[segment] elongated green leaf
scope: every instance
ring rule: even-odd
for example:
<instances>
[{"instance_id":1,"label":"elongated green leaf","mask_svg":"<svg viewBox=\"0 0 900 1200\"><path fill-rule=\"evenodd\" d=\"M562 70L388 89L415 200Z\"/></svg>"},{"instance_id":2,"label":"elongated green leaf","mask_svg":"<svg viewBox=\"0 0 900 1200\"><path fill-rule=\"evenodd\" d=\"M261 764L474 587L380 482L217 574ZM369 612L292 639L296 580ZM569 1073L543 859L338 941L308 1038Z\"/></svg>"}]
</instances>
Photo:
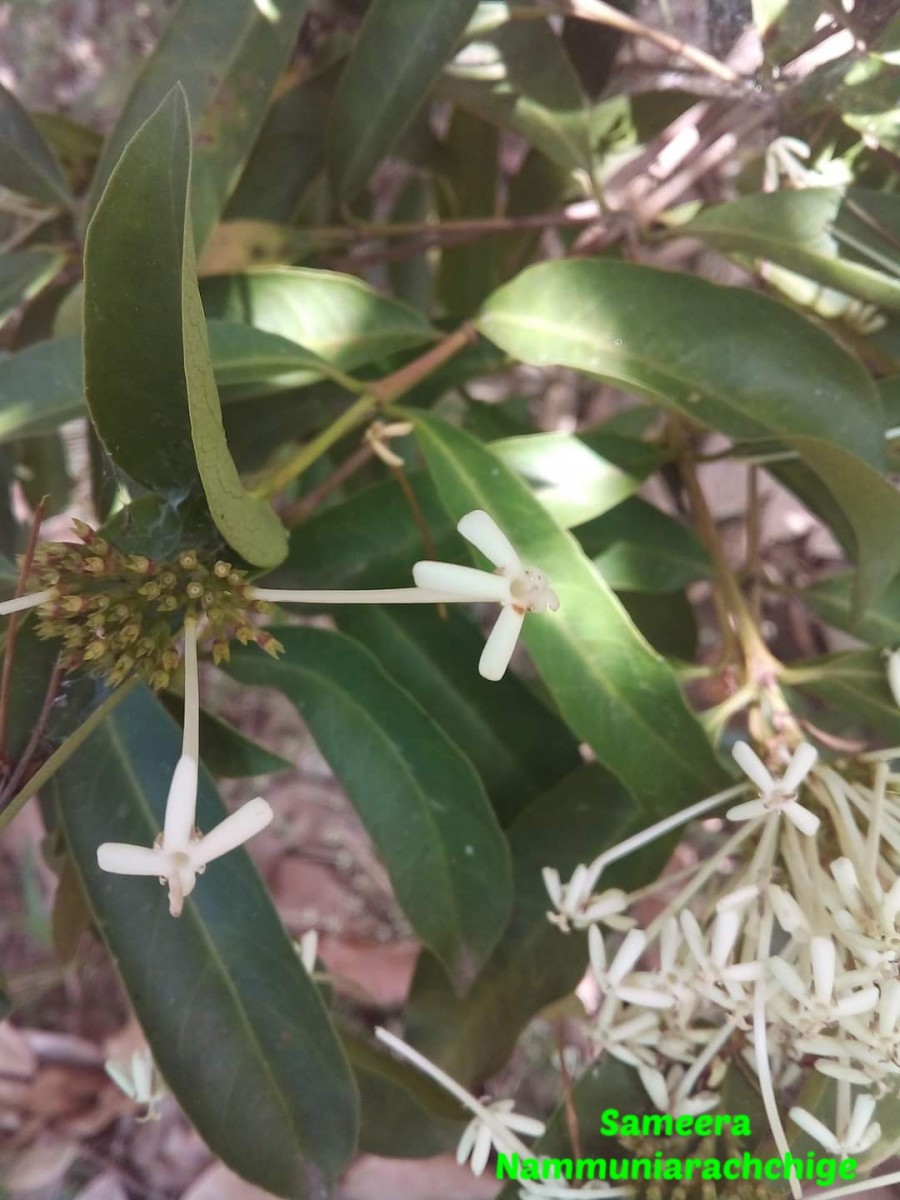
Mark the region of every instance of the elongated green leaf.
<instances>
[{"instance_id":1,"label":"elongated green leaf","mask_svg":"<svg viewBox=\"0 0 900 1200\"><path fill-rule=\"evenodd\" d=\"M275 663L242 651L233 654L228 672L243 682L282 689L309 725L319 747L348 792L389 871L397 899L419 936L458 978L469 978L496 942L508 918L510 903L510 870L507 846L474 769L421 707L386 674L370 654L350 638L318 629L284 627L277 631L287 653Z\"/></svg>"},{"instance_id":2,"label":"elongated green leaf","mask_svg":"<svg viewBox=\"0 0 900 1200\"><path fill-rule=\"evenodd\" d=\"M699 725L687 709L673 672L648 646L573 538L559 529L528 489L474 438L435 417L410 411L422 451L443 501L454 520L475 507L487 510L505 531L524 560L545 570L560 599L560 612L526 618L523 637L545 682L567 723L654 816L673 811L721 785L723 774Z\"/></svg>"},{"instance_id":3,"label":"elongated green leaf","mask_svg":"<svg viewBox=\"0 0 900 1200\"><path fill-rule=\"evenodd\" d=\"M179 730L148 691L134 693L88 740L55 777L50 792L97 925L109 947L161 1071L189 1117L214 1152L243 1177L281 1196L318 1198L353 1152L356 1120L353 1080L317 991L303 969L245 852L235 851L209 866L178 921L170 918L165 897L155 879L114 876L99 871L96 846L108 840L150 845L161 827L166 793L180 745ZM202 771L197 824L207 831L225 816L210 778Z\"/></svg>"},{"instance_id":4,"label":"elongated green leaf","mask_svg":"<svg viewBox=\"0 0 900 1200\"><path fill-rule=\"evenodd\" d=\"M190 168L190 137L184 101L173 92L134 137L118 162L89 227L86 240L84 322L85 388L92 419L111 459L142 484L163 492L199 484L192 444L184 361L181 299L185 220Z\"/></svg>"},{"instance_id":5,"label":"elongated green leaf","mask_svg":"<svg viewBox=\"0 0 900 1200\"><path fill-rule=\"evenodd\" d=\"M875 602L866 609L859 619L855 619L854 608L855 575L850 571L817 582L803 591L802 597L819 617L828 624L851 633L858 638L873 645L892 648L900 645L900 579L893 580Z\"/></svg>"},{"instance_id":6,"label":"elongated green leaf","mask_svg":"<svg viewBox=\"0 0 900 1200\"><path fill-rule=\"evenodd\" d=\"M887 738L892 746L900 741L900 710L887 683L887 667L884 655L878 651L866 649L838 654L804 663L794 663L784 674L784 679L790 685L827 701L854 722L861 721Z\"/></svg>"},{"instance_id":7,"label":"elongated green leaf","mask_svg":"<svg viewBox=\"0 0 900 1200\"><path fill-rule=\"evenodd\" d=\"M326 144L328 167L338 199L352 199L363 187L377 164L385 156L416 114L444 63L449 59L476 6L477 0L445 0L437 5L428 0L373 0L337 89L331 109Z\"/></svg>"},{"instance_id":8,"label":"elongated green leaf","mask_svg":"<svg viewBox=\"0 0 900 1200\"><path fill-rule=\"evenodd\" d=\"M84 412L83 358L80 335L69 335L36 344L0 360L0 442L13 438L39 435ZM247 325L214 320L207 323L210 353L217 385L232 389L237 385L254 384L257 395L273 386L302 386L332 375L333 366L296 343Z\"/></svg>"},{"instance_id":9,"label":"elongated green leaf","mask_svg":"<svg viewBox=\"0 0 900 1200\"><path fill-rule=\"evenodd\" d=\"M227 447L208 350L205 321L196 282L187 204L190 171L190 134L184 93L176 88L136 135L115 168L89 228L86 249L84 338L86 394L95 426L114 462L147 487L165 492L198 490L201 483L215 524L228 543L249 562L271 567L286 554L287 536L270 506L245 494ZM142 282L138 291L120 267L124 261ZM147 208L146 194L162 194L165 201Z\"/></svg>"},{"instance_id":10,"label":"elongated green leaf","mask_svg":"<svg viewBox=\"0 0 900 1200\"><path fill-rule=\"evenodd\" d=\"M505 825L541 792L577 766L580 760L577 743L558 719L546 709L512 675L495 684L482 680L475 669L484 639L458 612L449 611L444 619L428 608L392 608L388 606L347 606L336 613L340 628L364 643L390 675L413 696L476 767L500 820Z\"/></svg>"},{"instance_id":11,"label":"elongated green leaf","mask_svg":"<svg viewBox=\"0 0 900 1200\"><path fill-rule=\"evenodd\" d=\"M507 23L487 37L468 43L444 73L438 94L500 126L518 132L564 170L593 174L589 107L577 75L559 39L545 21L533 20Z\"/></svg>"},{"instance_id":12,"label":"elongated green leaf","mask_svg":"<svg viewBox=\"0 0 900 1200\"><path fill-rule=\"evenodd\" d=\"M601 516L579 527L576 535L586 554L590 556L610 587L618 591L657 592L673 592L696 580L709 577L711 570L709 555L697 537L687 527L640 498L633 496Z\"/></svg>"},{"instance_id":13,"label":"elongated green leaf","mask_svg":"<svg viewBox=\"0 0 900 1200\"><path fill-rule=\"evenodd\" d=\"M900 310L900 261L893 275L887 268L896 252L888 239L869 227L860 232L858 216L853 233L844 230L844 214L855 217L854 208L864 204L869 192L853 188L845 196L844 189L822 187L747 196L730 203L706 208L697 218L679 228L676 236L693 235L724 253L771 261L853 296L888 309ZM854 257L846 257L848 236L853 242ZM900 211L900 199L889 197Z\"/></svg>"},{"instance_id":14,"label":"elongated green leaf","mask_svg":"<svg viewBox=\"0 0 900 1200\"><path fill-rule=\"evenodd\" d=\"M425 954L419 960L407 1012L407 1032L415 1045L466 1085L492 1076L504 1065L525 1023L545 1006L570 992L583 974L587 958L586 938L582 933L562 934L546 917L549 902L541 874L542 867L553 866L567 880L574 868L628 835L635 828L635 808L624 790L595 764L580 768L529 806L508 830L513 857L515 896L512 918L503 938L466 997L455 997L437 960ZM638 886L662 865L658 855L652 859L613 865L609 873L610 886Z\"/></svg>"},{"instance_id":15,"label":"elongated green leaf","mask_svg":"<svg viewBox=\"0 0 900 1200\"><path fill-rule=\"evenodd\" d=\"M533 487L537 498L550 515L564 528L581 525L613 508L636 491L643 480L643 474L624 471L589 446L584 440L571 434L552 432L510 437L491 442L490 449L508 468L520 475Z\"/></svg>"},{"instance_id":16,"label":"elongated green leaf","mask_svg":"<svg viewBox=\"0 0 900 1200\"><path fill-rule=\"evenodd\" d=\"M325 132L330 103L343 63L338 62L292 86L272 104L240 180L228 203L225 214L229 219L242 218L287 222L294 220L304 195L325 167Z\"/></svg>"},{"instance_id":17,"label":"elongated green leaf","mask_svg":"<svg viewBox=\"0 0 900 1200\"><path fill-rule=\"evenodd\" d=\"M853 532L858 565L855 602L858 615L874 603L887 585L900 571L900 494L875 470L847 451L820 438L795 437L790 440L810 467L814 470L846 516Z\"/></svg>"},{"instance_id":18,"label":"elongated green leaf","mask_svg":"<svg viewBox=\"0 0 900 1200\"><path fill-rule=\"evenodd\" d=\"M116 125L105 144L92 185L88 208L96 206L129 140L177 83L185 87L194 127L196 152L191 205L195 243L202 248L250 153L265 115L274 85L289 62L309 0L281 0L272 8L242 0L221 0L212 7L204 0L182 0L135 84Z\"/></svg>"},{"instance_id":19,"label":"elongated green leaf","mask_svg":"<svg viewBox=\"0 0 900 1200\"><path fill-rule=\"evenodd\" d=\"M73 199L58 162L28 113L5 87L0 84L0 185L14 191L52 205L70 206Z\"/></svg>"},{"instance_id":20,"label":"elongated green leaf","mask_svg":"<svg viewBox=\"0 0 900 1200\"><path fill-rule=\"evenodd\" d=\"M59 271L65 261L65 257L57 252L46 250L27 250L0 255L0 326L4 323L10 314L22 303L36 296Z\"/></svg>"},{"instance_id":21,"label":"elongated green leaf","mask_svg":"<svg viewBox=\"0 0 900 1200\"><path fill-rule=\"evenodd\" d=\"M204 280L202 290L208 316L241 322L293 341L345 371L385 356L426 343L437 336L424 317L401 303L382 297L356 277L315 269L286 267L278 269L264 269L237 276L217 277Z\"/></svg>"},{"instance_id":22,"label":"elongated green leaf","mask_svg":"<svg viewBox=\"0 0 900 1200\"><path fill-rule=\"evenodd\" d=\"M197 284L190 227L186 225L182 274L184 363L193 447L204 493L215 525L224 538L247 562L264 567L275 566L285 558L288 546L287 533L276 514L266 501L252 497L243 487L226 439L218 394L210 357L205 317Z\"/></svg>"},{"instance_id":23,"label":"elongated green leaf","mask_svg":"<svg viewBox=\"0 0 900 1200\"><path fill-rule=\"evenodd\" d=\"M544 263L529 269L489 297L478 323L482 333L508 352L533 365L565 365L649 396L733 437L760 437L768 434L822 436L880 468L884 460L882 416L875 388L859 364L827 335L778 302L743 288L719 286L698 278L612 260L570 260Z\"/></svg>"}]
</instances>

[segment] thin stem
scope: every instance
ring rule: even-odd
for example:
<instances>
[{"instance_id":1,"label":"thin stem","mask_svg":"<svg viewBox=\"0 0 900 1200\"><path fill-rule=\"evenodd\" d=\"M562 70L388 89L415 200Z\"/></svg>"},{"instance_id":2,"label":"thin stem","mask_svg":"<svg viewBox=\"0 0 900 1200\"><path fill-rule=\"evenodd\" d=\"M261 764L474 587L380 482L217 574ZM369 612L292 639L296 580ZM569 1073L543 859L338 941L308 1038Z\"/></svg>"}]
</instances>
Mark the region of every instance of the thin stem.
<instances>
[{"instance_id":1,"label":"thin stem","mask_svg":"<svg viewBox=\"0 0 900 1200\"><path fill-rule=\"evenodd\" d=\"M390 223L363 223L344 226L327 226L309 229L304 232L313 241L366 241L411 238L425 238L440 242L446 238L478 237L493 235L503 235L523 230L582 226L597 222L599 214L577 215L556 211L545 213L516 216L471 218L441 221L422 221Z\"/></svg>"},{"instance_id":2,"label":"thin stem","mask_svg":"<svg viewBox=\"0 0 900 1200\"><path fill-rule=\"evenodd\" d=\"M563 1103L569 1140L576 1159L582 1159L583 1155L578 1117L573 1097L572 1079L565 1061L565 1051L566 1047L562 1021L558 1021L556 1027L556 1038L563 1095Z\"/></svg>"},{"instance_id":3,"label":"thin stem","mask_svg":"<svg viewBox=\"0 0 900 1200\"><path fill-rule=\"evenodd\" d=\"M585 893L590 892L596 884L605 868L612 863L626 857L646 844L687 823L702 816L747 791L750 785L746 783L740 783L724 791L707 798L650 826L599 855L592 863L585 885Z\"/></svg>"},{"instance_id":4,"label":"thin stem","mask_svg":"<svg viewBox=\"0 0 900 1200\"><path fill-rule=\"evenodd\" d=\"M250 491L255 498L267 498L285 488L345 435L364 422L375 411L397 400L426 378L466 346L472 344L478 336L472 324L466 323L460 329L449 335L419 357L385 378L369 385L364 393L330 425L309 442L302 446L266 479Z\"/></svg>"},{"instance_id":5,"label":"thin stem","mask_svg":"<svg viewBox=\"0 0 900 1200\"><path fill-rule=\"evenodd\" d=\"M197 619L189 616L184 623L184 711L182 754L199 761L199 675L197 645Z\"/></svg>"},{"instance_id":6,"label":"thin stem","mask_svg":"<svg viewBox=\"0 0 900 1200\"><path fill-rule=\"evenodd\" d=\"M596 22L651 42L691 63L703 71L725 82L733 84L745 82L739 74L701 49L674 36L648 26L602 0L560 0L556 5L548 6L557 11L561 10L578 18Z\"/></svg>"},{"instance_id":7,"label":"thin stem","mask_svg":"<svg viewBox=\"0 0 900 1200\"><path fill-rule=\"evenodd\" d=\"M17 609L10 607L6 610L12 613L7 634L2 673L0 677L0 763L4 763L6 758L6 746L14 653L18 627ZM45 498L42 498L34 509L29 537L21 563L14 599L26 599L22 595L31 568L44 511ZM27 598L28 604L22 604L19 608L28 608L40 602L37 597L50 598L49 593L40 592Z\"/></svg>"},{"instance_id":8,"label":"thin stem","mask_svg":"<svg viewBox=\"0 0 900 1200\"><path fill-rule=\"evenodd\" d=\"M23 752L13 773L3 789L5 795L14 795L24 777L45 732L52 708L58 692L62 671L59 659L56 660L52 671L40 713Z\"/></svg>"},{"instance_id":9,"label":"thin stem","mask_svg":"<svg viewBox=\"0 0 900 1200\"><path fill-rule=\"evenodd\" d=\"M752 1038L760 1089L769 1126L780 1155L784 1159L789 1155L790 1149L778 1109L771 1073L766 1036L766 983L763 977L756 982L754 993ZM767 901L760 923L757 959L764 962L769 957L773 920L772 905ZM801 1200L802 1191L795 1171L792 1167L789 1182L792 1195L796 1200Z\"/></svg>"},{"instance_id":10,"label":"thin stem","mask_svg":"<svg viewBox=\"0 0 900 1200\"><path fill-rule=\"evenodd\" d=\"M139 676L133 676L111 693L44 763L41 767L28 781L22 790L0 813L0 835L29 800L40 790L80 747L89 736L130 693L141 682Z\"/></svg>"},{"instance_id":11,"label":"thin stem","mask_svg":"<svg viewBox=\"0 0 900 1200\"><path fill-rule=\"evenodd\" d=\"M329 476L304 496L284 509L280 514L283 524L290 529L299 525L311 515L322 501L335 490L346 482L375 456L373 448L368 444L363 444L337 467Z\"/></svg>"},{"instance_id":12,"label":"thin stem","mask_svg":"<svg viewBox=\"0 0 900 1200\"><path fill-rule=\"evenodd\" d=\"M290 590L257 588L250 589L250 594L253 599L274 603L349 604L420 604L461 603L472 602L476 597L445 593L414 587L390 589L332 590Z\"/></svg>"}]
</instances>

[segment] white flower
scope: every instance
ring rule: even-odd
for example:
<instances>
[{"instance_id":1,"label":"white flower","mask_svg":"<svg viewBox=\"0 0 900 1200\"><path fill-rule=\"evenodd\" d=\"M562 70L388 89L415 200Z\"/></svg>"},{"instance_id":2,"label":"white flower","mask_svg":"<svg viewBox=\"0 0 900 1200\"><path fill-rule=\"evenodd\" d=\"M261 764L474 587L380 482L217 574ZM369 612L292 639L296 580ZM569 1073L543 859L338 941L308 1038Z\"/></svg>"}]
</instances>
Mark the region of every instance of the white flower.
<instances>
[{"instance_id":1,"label":"white flower","mask_svg":"<svg viewBox=\"0 0 900 1200\"><path fill-rule=\"evenodd\" d=\"M173 917L181 916L184 900L194 889L197 876L203 872L208 863L234 849L262 830L273 818L272 808L261 796L251 800L203 837L194 829L199 769L199 681L197 658L197 621L190 617L185 623L184 638L185 688L184 729L182 752L174 771L166 803L163 830L151 848L124 843L104 843L98 847L97 856L100 869L116 874L158 877L163 884L168 884L170 912Z\"/></svg>"},{"instance_id":2,"label":"white flower","mask_svg":"<svg viewBox=\"0 0 900 1200\"><path fill-rule=\"evenodd\" d=\"M454 599L496 601L503 607L487 640L479 665L480 675L491 680L499 680L505 672L514 651L526 614L558 610L560 601L549 585L546 575L537 568L524 566L509 540L485 511L476 510L465 515L458 523L457 530L497 568L496 574L457 564L424 561L414 564L413 575L417 587L433 592L446 593Z\"/></svg>"},{"instance_id":3,"label":"white flower","mask_svg":"<svg viewBox=\"0 0 900 1200\"><path fill-rule=\"evenodd\" d=\"M103 1064L106 1072L123 1093L146 1111L137 1118L142 1121L156 1120L160 1119L159 1105L168 1093L165 1084L158 1075L149 1049L134 1050L130 1062L122 1063L110 1059Z\"/></svg>"},{"instance_id":4,"label":"white flower","mask_svg":"<svg viewBox=\"0 0 900 1200\"><path fill-rule=\"evenodd\" d=\"M467 1161L473 1174L481 1177L486 1167L492 1150L495 1146L502 1152L505 1146L495 1143L496 1129L477 1115L467 1125L459 1141L456 1154L457 1163L461 1165ZM514 1113L514 1101L507 1099L491 1101L482 1098L481 1103L498 1124L509 1130L530 1137L540 1137L545 1128L541 1121Z\"/></svg>"},{"instance_id":5,"label":"white flower","mask_svg":"<svg viewBox=\"0 0 900 1200\"><path fill-rule=\"evenodd\" d=\"M801 1107L793 1107L789 1113L791 1119L830 1154L842 1159L849 1156L858 1157L872 1147L881 1137L881 1129L878 1123L872 1121L877 1104L875 1096L868 1092L857 1096L842 1136L835 1134L816 1117Z\"/></svg>"},{"instance_id":6,"label":"white flower","mask_svg":"<svg viewBox=\"0 0 900 1200\"><path fill-rule=\"evenodd\" d=\"M666 1076L656 1068L642 1065L637 1067L639 1077L650 1099L660 1112L669 1113L675 1117L684 1115L696 1116L718 1106L721 1097L710 1091L704 1091L692 1096L681 1094L682 1090L678 1085L687 1077L687 1073L683 1067L676 1065L671 1068Z\"/></svg>"},{"instance_id":7,"label":"white flower","mask_svg":"<svg viewBox=\"0 0 900 1200\"><path fill-rule=\"evenodd\" d=\"M553 868L542 868L542 876L547 892L555 910L547 913L547 918L564 932L569 932L569 928L582 929L602 920L611 927L624 931L634 923L631 919L621 916L628 904L627 894L619 889L609 889L599 894L591 894L591 871L582 863L575 869L569 882L563 886L558 872Z\"/></svg>"},{"instance_id":8,"label":"white flower","mask_svg":"<svg viewBox=\"0 0 900 1200\"><path fill-rule=\"evenodd\" d=\"M817 750L807 742L798 745L781 779L776 781L750 746L743 742L737 742L733 749L733 756L740 767L761 792L759 798L739 804L726 812L727 819L737 821L744 821L774 812L781 812L806 836L814 836L821 822L817 816L797 802L797 791L817 760Z\"/></svg>"},{"instance_id":9,"label":"white flower","mask_svg":"<svg viewBox=\"0 0 900 1200\"><path fill-rule=\"evenodd\" d=\"M163 884L168 884L171 916L181 916L184 900L194 889L197 876L202 873L208 863L234 849L262 830L272 820L273 810L262 797L257 797L244 805L203 837L194 829L198 768L197 759L183 755L176 766L167 800L164 827L152 848L124 843L104 843L98 848L97 856L100 869L116 874L158 877Z\"/></svg>"}]
</instances>

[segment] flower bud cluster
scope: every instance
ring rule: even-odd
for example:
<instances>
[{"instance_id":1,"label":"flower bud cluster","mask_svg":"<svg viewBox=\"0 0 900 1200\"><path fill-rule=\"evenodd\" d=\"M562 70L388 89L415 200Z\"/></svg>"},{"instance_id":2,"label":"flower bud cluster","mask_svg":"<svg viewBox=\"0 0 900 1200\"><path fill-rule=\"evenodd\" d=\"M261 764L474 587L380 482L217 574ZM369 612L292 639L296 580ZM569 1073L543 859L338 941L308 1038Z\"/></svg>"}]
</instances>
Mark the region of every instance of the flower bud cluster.
<instances>
[{"instance_id":1,"label":"flower bud cluster","mask_svg":"<svg viewBox=\"0 0 900 1200\"><path fill-rule=\"evenodd\" d=\"M254 616L270 611L270 605L254 597L244 571L221 559L207 565L195 550L185 550L171 561L155 561L143 555L124 553L83 522L74 521L81 543L42 543L35 549L30 582L50 592L38 609L37 633L43 637L63 640L62 667L68 671L84 668L103 677L111 685L117 685L137 671L157 690L166 687L181 661L177 638L187 616L202 617L215 664L228 661L230 640L255 644L275 657L282 649L275 637L254 625Z\"/></svg>"}]
</instances>

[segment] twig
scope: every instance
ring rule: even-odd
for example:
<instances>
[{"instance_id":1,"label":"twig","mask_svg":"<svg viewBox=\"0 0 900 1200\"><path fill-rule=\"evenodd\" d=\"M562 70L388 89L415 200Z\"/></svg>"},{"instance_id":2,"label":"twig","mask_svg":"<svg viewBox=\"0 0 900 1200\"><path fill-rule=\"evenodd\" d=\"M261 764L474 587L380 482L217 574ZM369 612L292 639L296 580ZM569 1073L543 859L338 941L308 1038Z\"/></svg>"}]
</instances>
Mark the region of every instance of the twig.
<instances>
[{"instance_id":1,"label":"twig","mask_svg":"<svg viewBox=\"0 0 900 1200\"><path fill-rule=\"evenodd\" d=\"M573 1097L572 1079L565 1061L565 1044L561 1021L556 1026L556 1037L563 1094L563 1102L566 1119L567 1129L574 1156L578 1160L583 1159L583 1155L579 1123Z\"/></svg>"},{"instance_id":2,"label":"twig","mask_svg":"<svg viewBox=\"0 0 900 1200\"><path fill-rule=\"evenodd\" d=\"M56 698L62 673L61 662L57 659L53 668L40 712L27 744L12 775L3 788L0 804L5 804L9 797L14 796L30 765L39 744L46 730L53 704Z\"/></svg>"},{"instance_id":3,"label":"twig","mask_svg":"<svg viewBox=\"0 0 900 1200\"><path fill-rule=\"evenodd\" d=\"M646 25L602 0L559 0L549 6L556 11L562 11L572 16L602 24L620 31L652 42L668 52L679 56L703 71L719 79L732 84L745 82L739 74L703 50L674 36Z\"/></svg>"},{"instance_id":4,"label":"twig","mask_svg":"<svg viewBox=\"0 0 900 1200\"><path fill-rule=\"evenodd\" d=\"M292 528L306 520L324 499L333 491L344 483L374 457L374 451L369 444L363 444L339 465L329 476L297 501L287 506L280 514L282 521L288 528Z\"/></svg>"},{"instance_id":5,"label":"twig","mask_svg":"<svg viewBox=\"0 0 900 1200\"><path fill-rule=\"evenodd\" d=\"M20 618L18 613L10 614L2 672L0 676L0 765L5 763L12 672L15 645ZM43 518L46 497L42 497L34 510L32 524L26 549L22 559L19 576L13 598L22 596L30 570Z\"/></svg>"}]
</instances>

